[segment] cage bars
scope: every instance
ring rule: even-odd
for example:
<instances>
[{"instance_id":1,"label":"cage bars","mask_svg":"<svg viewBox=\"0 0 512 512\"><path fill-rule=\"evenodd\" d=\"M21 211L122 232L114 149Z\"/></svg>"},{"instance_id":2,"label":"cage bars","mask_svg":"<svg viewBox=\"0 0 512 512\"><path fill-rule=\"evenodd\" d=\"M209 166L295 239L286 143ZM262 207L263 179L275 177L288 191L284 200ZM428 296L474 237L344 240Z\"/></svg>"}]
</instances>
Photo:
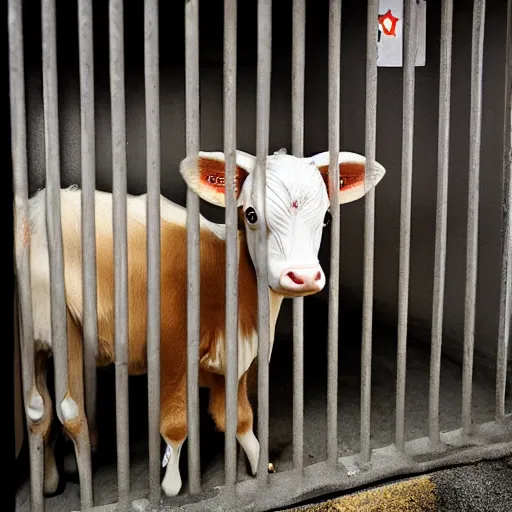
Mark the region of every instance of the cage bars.
<instances>
[{"instance_id":1,"label":"cage bars","mask_svg":"<svg viewBox=\"0 0 512 512\"><path fill-rule=\"evenodd\" d=\"M462 427L465 434L470 434L472 426L472 388L476 303L478 255L479 180L481 139L482 104L483 51L485 16L485 0L475 0L473 8L472 50L471 59L471 88L469 162L469 182L468 201L466 281L464 318L464 343L462 393Z\"/></svg>"},{"instance_id":2,"label":"cage bars","mask_svg":"<svg viewBox=\"0 0 512 512\"><path fill-rule=\"evenodd\" d=\"M291 98L292 106L292 154L300 158L304 157L304 110L305 66L305 0L294 0L292 8L292 92ZM304 298L293 298L293 464L298 473L302 473L304 462L303 457L304 401Z\"/></svg>"},{"instance_id":3,"label":"cage bars","mask_svg":"<svg viewBox=\"0 0 512 512\"><path fill-rule=\"evenodd\" d=\"M95 203L96 173L95 154L95 128L94 83L93 33L93 16L91 0L78 0L79 49L81 129L81 202L82 214L81 219L82 241L83 330L84 350L84 374L86 398L86 412L90 431L96 429L96 362L98 346L97 333L97 290L96 257Z\"/></svg>"},{"instance_id":4,"label":"cage bars","mask_svg":"<svg viewBox=\"0 0 512 512\"><path fill-rule=\"evenodd\" d=\"M507 377L507 360L510 348L510 325L512 313L512 234L510 222L510 214L512 207L512 190L511 185L512 163L512 50L512 0L507 1L507 37L505 73L505 99L504 103L505 113L503 148L503 202L502 251L502 269L500 299L496 384L496 395L495 416L497 421L503 421L505 417L505 404Z\"/></svg>"},{"instance_id":5,"label":"cage bars","mask_svg":"<svg viewBox=\"0 0 512 512\"><path fill-rule=\"evenodd\" d=\"M34 371L34 336L32 310L30 262L30 241L25 239L25 231L29 222L28 193L27 137L26 120L24 56L23 31L23 13L21 0L9 0L8 7L9 71L11 127L11 148L13 171L14 213L14 243L16 278L15 301L15 328L19 327L22 380L23 402L28 424L28 435L30 463L31 512L42 512L44 508L43 483L44 477L44 452L42 435L32 430L32 421L27 409L34 398L41 398L35 386Z\"/></svg>"},{"instance_id":6,"label":"cage bars","mask_svg":"<svg viewBox=\"0 0 512 512\"><path fill-rule=\"evenodd\" d=\"M341 44L341 0L330 0L329 5L328 46L328 120L329 182L330 212L332 217L331 230L331 247L328 308L328 349L327 404L327 459L330 465L336 467L338 462L337 402L338 398L338 341L339 289L340 243L340 217L339 194L340 173L338 158L340 147L340 74Z\"/></svg>"},{"instance_id":7,"label":"cage bars","mask_svg":"<svg viewBox=\"0 0 512 512\"><path fill-rule=\"evenodd\" d=\"M199 395L198 382L199 366L200 306L200 283L198 278L200 265L199 197L188 187L186 200L187 212L187 403L189 488L192 495L198 494L201 490L200 465L199 410ZM185 72L186 122L186 151L187 157L197 155L200 147L199 76L199 0L191 0L185 3Z\"/></svg>"},{"instance_id":8,"label":"cage bars","mask_svg":"<svg viewBox=\"0 0 512 512\"><path fill-rule=\"evenodd\" d=\"M129 428L128 371L128 280L127 257L127 189L126 136L124 49L124 16L122 0L110 0L109 7L110 61L110 77L112 132L113 188L113 226L115 271L114 275L115 311L115 379L116 401L116 423L118 475L118 499L121 506L127 505L130 487Z\"/></svg>"},{"instance_id":9,"label":"cage bars","mask_svg":"<svg viewBox=\"0 0 512 512\"><path fill-rule=\"evenodd\" d=\"M238 272L237 237L238 227L237 204L236 176L236 119L237 37L237 0L224 0L224 146L226 177L226 206L225 210L226 238L226 355L227 368L226 373L226 421L225 444L225 483L233 493L236 481L237 467L236 435L238 419L238 285Z\"/></svg>"},{"instance_id":10,"label":"cage bars","mask_svg":"<svg viewBox=\"0 0 512 512\"><path fill-rule=\"evenodd\" d=\"M254 183L254 199L260 219L259 226L266 226L266 159L268 154L269 138L271 68L272 0L258 0L257 15L257 87L256 110L256 165ZM269 297L267 255L267 230L259 228L258 233L257 272L258 316L257 320L258 346L257 362L258 366L258 434L260 446L260 454L258 472L258 479L260 486L264 487L268 482L269 414L269 374L270 340Z\"/></svg>"},{"instance_id":11,"label":"cage bars","mask_svg":"<svg viewBox=\"0 0 512 512\"><path fill-rule=\"evenodd\" d=\"M373 287L374 263L375 200L375 189L373 188L366 194L365 203L365 229L364 264L363 317L361 365L362 370L361 381L361 388L360 463L365 464L370 462L371 452L370 441L371 419L371 378L372 344ZM366 175L370 174L371 170L375 164L377 113L377 62L378 0L368 0L367 25L366 87L366 114L365 139Z\"/></svg>"},{"instance_id":12,"label":"cage bars","mask_svg":"<svg viewBox=\"0 0 512 512\"><path fill-rule=\"evenodd\" d=\"M405 0L404 5L404 56L403 79L402 155L401 174L402 178L401 187L400 238L398 315L398 345L397 354L396 425L395 440L396 448L400 451L404 451L405 443L405 403L406 381L407 329L409 289L411 216L412 171L413 163L415 68L416 45L415 12L415 0Z\"/></svg>"},{"instance_id":13,"label":"cage bars","mask_svg":"<svg viewBox=\"0 0 512 512\"><path fill-rule=\"evenodd\" d=\"M437 198L435 244L435 258L432 315L431 350L429 392L429 436L432 447L436 448L440 442L439 419L440 374L441 364L446 262L447 238L447 211L448 189L450 117L451 91L452 39L453 0L443 0L441 16L441 38L439 92L438 157Z\"/></svg>"},{"instance_id":14,"label":"cage bars","mask_svg":"<svg viewBox=\"0 0 512 512\"><path fill-rule=\"evenodd\" d=\"M160 333L161 308L160 287L161 266L160 183L160 121L159 86L159 17L157 0L145 0L144 11L145 77L147 166L147 285L147 360L148 382L148 422L149 450L149 479L150 503L155 507L158 503L161 495L160 486Z\"/></svg>"}]
</instances>

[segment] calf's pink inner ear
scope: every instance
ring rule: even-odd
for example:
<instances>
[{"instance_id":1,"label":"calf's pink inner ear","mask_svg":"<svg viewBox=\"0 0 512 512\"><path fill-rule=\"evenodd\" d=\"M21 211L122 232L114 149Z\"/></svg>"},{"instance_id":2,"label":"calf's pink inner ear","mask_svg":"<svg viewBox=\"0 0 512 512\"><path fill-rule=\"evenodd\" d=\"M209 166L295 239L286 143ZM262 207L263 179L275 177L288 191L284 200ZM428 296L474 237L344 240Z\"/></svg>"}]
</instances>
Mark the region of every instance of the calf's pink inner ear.
<instances>
[{"instance_id":1,"label":"calf's pink inner ear","mask_svg":"<svg viewBox=\"0 0 512 512\"><path fill-rule=\"evenodd\" d=\"M352 162L341 162L339 166L340 170L340 175L339 192L341 193L349 190L355 187L364 186L365 174L365 164L360 162ZM328 191L329 191L329 165L318 167L323 178Z\"/></svg>"},{"instance_id":2,"label":"calf's pink inner ear","mask_svg":"<svg viewBox=\"0 0 512 512\"><path fill-rule=\"evenodd\" d=\"M225 162L216 159L201 157L198 160L199 176L201 185L218 193L225 194ZM248 173L241 167L237 165L236 167L235 186L236 196L238 197L244 182L248 175Z\"/></svg>"}]
</instances>

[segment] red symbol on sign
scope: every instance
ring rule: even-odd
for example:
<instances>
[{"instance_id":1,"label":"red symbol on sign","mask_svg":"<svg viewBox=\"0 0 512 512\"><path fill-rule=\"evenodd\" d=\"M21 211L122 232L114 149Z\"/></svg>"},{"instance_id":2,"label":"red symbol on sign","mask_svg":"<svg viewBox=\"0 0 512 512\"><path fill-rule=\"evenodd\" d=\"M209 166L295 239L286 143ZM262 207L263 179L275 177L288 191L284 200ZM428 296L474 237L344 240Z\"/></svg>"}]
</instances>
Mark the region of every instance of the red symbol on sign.
<instances>
[{"instance_id":1,"label":"red symbol on sign","mask_svg":"<svg viewBox=\"0 0 512 512\"><path fill-rule=\"evenodd\" d=\"M400 18L394 17L390 9L383 15L379 15L378 19L379 23L382 27L382 30L385 35L396 36L396 25Z\"/></svg>"}]
</instances>

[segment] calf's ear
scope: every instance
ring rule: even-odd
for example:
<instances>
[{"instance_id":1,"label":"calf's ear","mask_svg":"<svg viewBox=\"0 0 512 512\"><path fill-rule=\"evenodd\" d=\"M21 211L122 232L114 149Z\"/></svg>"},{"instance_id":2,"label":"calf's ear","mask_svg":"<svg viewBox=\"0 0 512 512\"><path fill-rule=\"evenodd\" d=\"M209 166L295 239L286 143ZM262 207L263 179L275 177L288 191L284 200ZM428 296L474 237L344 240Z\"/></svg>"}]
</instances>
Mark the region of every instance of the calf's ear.
<instances>
[{"instance_id":1,"label":"calf's ear","mask_svg":"<svg viewBox=\"0 0 512 512\"><path fill-rule=\"evenodd\" d=\"M223 152L198 152L200 154L183 159L180 164L180 172L188 187L204 200L217 206L225 207L225 195L226 191L225 176L226 172L225 167L225 157ZM256 158L252 155L241 151L237 151L236 158L236 168L235 185L236 197L238 198L244 182L250 172L252 172L256 164Z\"/></svg>"},{"instance_id":2,"label":"calf's ear","mask_svg":"<svg viewBox=\"0 0 512 512\"><path fill-rule=\"evenodd\" d=\"M386 173L385 168L376 161L372 167L368 167L366 158L362 155L350 152L340 152L338 155L338 160L340 179L338 190L339 203L342 204L354 201L361 198L378 184ZM332 193L330 184L329 173L329 152L323 152L317 154L310 158L318 168L324 180L330 197Z\"/></svg>"}]
</instances>

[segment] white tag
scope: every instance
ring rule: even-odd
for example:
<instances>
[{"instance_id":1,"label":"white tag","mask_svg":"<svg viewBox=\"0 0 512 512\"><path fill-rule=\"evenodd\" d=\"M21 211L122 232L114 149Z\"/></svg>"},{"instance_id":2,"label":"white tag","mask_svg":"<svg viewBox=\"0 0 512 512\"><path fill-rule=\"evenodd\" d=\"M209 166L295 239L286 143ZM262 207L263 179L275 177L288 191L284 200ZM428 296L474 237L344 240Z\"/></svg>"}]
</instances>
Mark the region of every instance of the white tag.
<instances>
[{"instance_id":1,"label":"white tag","mask_svg":"<svg viewBox=\"0 0 512 512\"><path fill-rule=\"evenodd\" d=\"M169 460L171 453L172 447L169 445L168 444L165 452L164 455L162 462L162 467L165 467L167 464Z\"/></svg>"}]
</instances>

